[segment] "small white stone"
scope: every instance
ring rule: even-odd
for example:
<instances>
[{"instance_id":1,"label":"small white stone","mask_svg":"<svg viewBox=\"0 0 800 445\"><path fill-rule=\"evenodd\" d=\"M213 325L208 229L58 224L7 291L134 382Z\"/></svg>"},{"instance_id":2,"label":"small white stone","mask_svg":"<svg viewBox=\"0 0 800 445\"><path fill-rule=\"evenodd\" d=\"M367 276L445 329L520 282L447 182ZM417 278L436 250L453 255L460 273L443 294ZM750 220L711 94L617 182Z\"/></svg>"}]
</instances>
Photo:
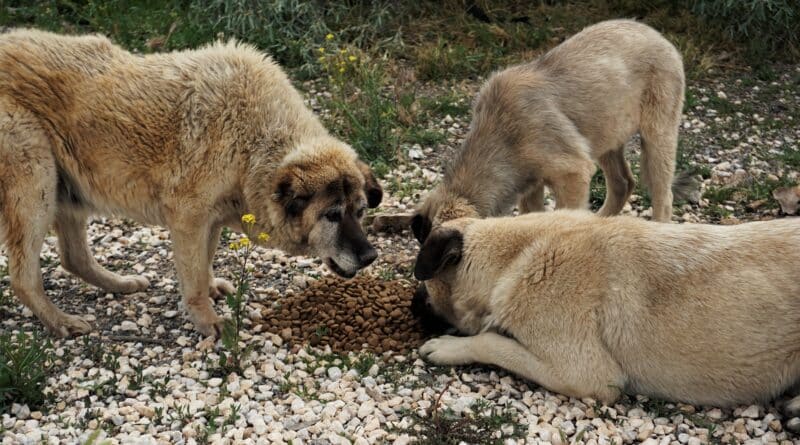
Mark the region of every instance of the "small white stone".
<instances>
[{"instance_id":1,"label":"small white stone","mask_svg":"<svg viewBox=\"0 0 800 445\"><path fill-rule=\"evenodd\" d=\"M214 388L220 386L222 382L222 379L217 377L213 378L212 378L207 381L207 386Z\"/></svg>"},{"instance_id":2,"label":"small white stone","mask_svg":"<svg viewBox=\"0 0 800 445\"><path fill-rule=\"evenodd\" d=\"M327 369L328 378L334 381L338 381L342 376L342 372L340 368L334 366Z\"/></svg>"},{"instance_id":3,"label":"small white stone","mask_svg":"<svg viewBox=\"0 0 800 445\"><path fill-rule=\"evenodd\" d=\"M28 406L24 404L20 404L14 403L13 405L12 403L11 414L18 419L23 420L28 419L31 413L31 412Z\"/></svg>"},{"instance_id":4,"label":"small white stone","mask_svg":"<svg viewBox=\"0 0 800 445\"><path fill-rule=\"evenodd\" d=\"M150 326L152 322L152 318L150 315L145 313L137 320L137 324L140 326L144 327L148 327Z\"/></svg>"},{"instance_id":5,"label":"small white stone","mask_svg":"<svg viewBox=\"0 0 800 445\"><path fill-rule=\"evenodd\" d=\"M763 408L758 405L751 405L741 412L741 417L752 418L752 419L759 418L763 416Z\"/></svg>"},{"instance_id":6,"label":"small white stone","mask_svg":"<svg viewBox=\"0 0 800 445\"><path fill-rule=\"evenodd\" d=\"M369 400L361 404L358 410L357 415L358 417L363 419L367 416L373 413L375 408L375 404L373 400Z\"/></svg>"},{"instance_id":7,"label":"small white stone","mask_svg":"<svg viewBox=\"0 0 800 445\"><path fill-rule=\"evenodd\" d=\"M120 330L128 332L138 332L139 328L136 323L133 322L129 320L126 320L122 322L120 326Z\"/></svg>"}]
</instances>

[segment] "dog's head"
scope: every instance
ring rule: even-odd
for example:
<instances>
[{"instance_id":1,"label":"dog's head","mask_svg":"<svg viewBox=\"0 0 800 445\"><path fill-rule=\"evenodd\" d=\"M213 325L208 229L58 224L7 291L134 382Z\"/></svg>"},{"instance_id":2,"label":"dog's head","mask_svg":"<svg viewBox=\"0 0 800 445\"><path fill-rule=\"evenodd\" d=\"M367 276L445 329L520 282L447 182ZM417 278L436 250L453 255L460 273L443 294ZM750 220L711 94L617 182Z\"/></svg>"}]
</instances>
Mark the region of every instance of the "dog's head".
<instances>
[{"instance_id":1,"label":"dog's head","mask_svg":"<svg viewBox=\"0 0 800 445\"><path fill-rule=\"evenodd\" d=\"M772 194L774 199L778 201L783 212L788 215L793 215L797 213L798 209L800 209L800 185L793 187L784 187L773 190Z\"/></svg>"},{"instance_id":2,"label":"dog's head","mask_svg":"<svg viewBox=\"0 0 800 445\"><path fill-rule=\"evenodd\" d=\"M465 247L463 224L448 224L433 229L425 241L417 257L414 274L417 279L424 282L424 291L419 290L415 298L415 316L435 321L441 326L443 320L454 326L463 333L474 334L480 331L482 322L480 315L482 311L475 303L467 292L460 288L458 271L464 261Z\"/></svg>"},{"instance_id":3,"label":"dog's head","mask_svg":"<svg viewBox=\"0 0 800 445\"><path fill-rule=\"evenodd\" d=\"M323 259L327 266L339 276L350 278L377 258L377 252L367 239L361 224L366 208L376 208L382 200L382 189L367 165L359 160L351 148L332 138L323 138L294 151L286 157L272 176L269 212L273 230L278 231L288 241L278 240L277 245L294 254L308 253Z\"/></svg>"},{"instance_id":4,"label":"dog's head","mask_svg":"<svg viewBox=\"0 0 800 445\"><path fill-rule=\"evenodd\" d=\"M417 208L411 222L411 229L415 237L421 244L425 242L432 230L445 222L459 218L466 217L479 217L478 213L476 209L467 199L445 189L444 186L440 185L431 191Z\"/></svg>"}]
</instances>

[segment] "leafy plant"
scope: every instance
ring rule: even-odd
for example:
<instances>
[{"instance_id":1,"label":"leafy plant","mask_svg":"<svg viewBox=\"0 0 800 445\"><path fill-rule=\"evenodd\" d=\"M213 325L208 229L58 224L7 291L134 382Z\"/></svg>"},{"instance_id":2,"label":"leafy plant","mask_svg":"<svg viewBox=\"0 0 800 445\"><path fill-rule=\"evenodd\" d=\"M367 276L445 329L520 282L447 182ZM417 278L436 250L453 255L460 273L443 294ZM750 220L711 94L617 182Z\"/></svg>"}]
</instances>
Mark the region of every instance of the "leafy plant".
<instances>
[{"instance_id":1,"label":"leafy plant","mask_svg":"<svg viewBox=\"0 0 800 445\"><path fill-rule=\"evenodd\" d=\"M439 393L436 401L428 410L427 415L422 416L415 412L408 413L412 421L411 427L396 432L405 433L417 438L415 443L425 445L456 445L460 443L481 444L503 444L508 439L518 439L526 436L526 432L514 414L493 406L484 400L478 400L470 409L471 413L458 414L449 408L441 408L441 399L452 381Z\"/></svg>"},{"instance_id":2,"label":"leafy plant","mask_svg":"<svg viewBox=\"0 0 800 445\"><path fill-rule=\"evenodd\" d=\"M248 261L251 255L253 245L249 236L253 234L256 222L255 215L246 214L242 216L242 223L246 234L238 240L230 243L229 248L235 252L238 265L235 275L235 282L236 288L235 293L226 296L226 302L232 313L231 319L226 319L222 330L221 339L225 351L221 351L219 355L219 366L226 373L241 373L243 369L242 363L250 355L252 346L242 347L241 336L247 297L249 292L250 271L248 267ZM263 243L269 240L269 235L262 232L257 235L257 241Z\"/></svg>"},{"instance_id":3,"label":"leafy plant","mask_svg":"<svg viewBox=\"0 0 800 445\"><path fill-rule=\"evenodd\" d=\"M797 56L800 49L800 4L795 0L702 0L694 3L693 11L710 24L718 27L733 40L745 44L748 59L755 61L776 57Z\"/></svg>"},{"instance_id":4,"label":"leafy plant","mask_svg":"<svg viewBox=\"0 0 800 445\"><path fill-rule=\"evenodd\" d=\"M39 332L28 334L20 331L16 336L9 334L0 334L0 412L7 410L12 403L26 404L32 407L39 407L45 403L47 396L44 391L47 377L52 369L54 357L52 344L49 339L43 338Z\"/></svg>"}]
</instances>

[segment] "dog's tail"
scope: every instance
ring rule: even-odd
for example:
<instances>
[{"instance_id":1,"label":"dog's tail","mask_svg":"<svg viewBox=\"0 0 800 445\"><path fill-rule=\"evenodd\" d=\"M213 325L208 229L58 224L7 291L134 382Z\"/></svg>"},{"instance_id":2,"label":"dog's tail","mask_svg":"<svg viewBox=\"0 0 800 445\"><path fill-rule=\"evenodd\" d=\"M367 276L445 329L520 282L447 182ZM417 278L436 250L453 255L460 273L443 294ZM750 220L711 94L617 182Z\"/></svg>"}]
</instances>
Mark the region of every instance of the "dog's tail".
<instances>
[{"instance_id":1,"label":"dog's tail","mask_svg":"<svg viewBox=\"0 0 800 445\"><path fill-rule=\"evenodd\" d=\"M691 170L682 170L675 175L672 186L673 197L674 201L683 200L693 204L699 203L701 198L701 188L702 178L693 171Z\"/></svg>"}]
</instances>

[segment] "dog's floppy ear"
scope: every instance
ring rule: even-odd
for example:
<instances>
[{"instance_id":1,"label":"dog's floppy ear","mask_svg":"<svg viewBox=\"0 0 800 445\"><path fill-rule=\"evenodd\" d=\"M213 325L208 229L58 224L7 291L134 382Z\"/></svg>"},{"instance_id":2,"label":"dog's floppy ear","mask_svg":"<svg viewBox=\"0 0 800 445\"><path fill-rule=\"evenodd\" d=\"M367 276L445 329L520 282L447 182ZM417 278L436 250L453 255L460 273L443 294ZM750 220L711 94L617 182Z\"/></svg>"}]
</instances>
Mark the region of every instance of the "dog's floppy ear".
<instances>
[{"instance_id":1,"label":"dog's floppy ear","mask_svg":"<svg viewBox=\"0 0 800 445\"><path fill-rule=\"evenodd\" d=\"M463 236L460 231L450 228L439 228L433 231L425 242L417 258L414 273L415 278L421 281L427 280L432 278L446 266L456 264L461 260L463 248Z\"/></svg>"},{"instance_id":2,"label":"dog's floppy ear","mask_svg":"<svg viewBox=\"0 0 800 445\"><path fill-rule=\"evenodd\" d=\"M362 161L358 160L358 166L365 179L365 183L364 190L367 198L368 208L376 208L382 200L383 193L382 188L368 165Z\"/></svg>"},{"instance_id":3,"label":"dog's floppy ear","mask_svg":"<svg viewBox=\"0 0 800 445\"><path fill-rule=\"evenodd\" d=\"M272 199L282 205L288 218L295 218L301 216L310 201L310 196L299 195L294 182L298 180L297 176L289 171L277 174L278 180L274 188Z\"/></svg>"},{"instance_id":4,"label":"dog's floppy ear","mask_svg":"<svg viewBox=\"0 0 800 445\"><path fill-rule=\"evenodd\" d=\"M417 212L413 217L411 223L411 229L415 237L422 245L425 241L429 235L432 228L432 222L425 216Z\"/></svg>"}]
</instances>

